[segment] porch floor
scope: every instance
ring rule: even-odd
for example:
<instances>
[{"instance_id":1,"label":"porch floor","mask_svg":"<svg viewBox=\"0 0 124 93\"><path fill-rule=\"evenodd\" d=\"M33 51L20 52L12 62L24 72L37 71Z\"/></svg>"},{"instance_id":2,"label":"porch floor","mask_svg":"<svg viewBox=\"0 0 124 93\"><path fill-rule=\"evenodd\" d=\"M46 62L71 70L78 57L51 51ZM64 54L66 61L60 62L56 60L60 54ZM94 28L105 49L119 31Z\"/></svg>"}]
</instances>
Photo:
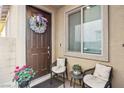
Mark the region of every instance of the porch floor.
<instances>
[{"instance_id":1,"label":"porch floor","mask_svg":"<svg viewBox=\"0 0 124 93\"><path fill-rule=\"evenodd\" d=\"M65 84L65 88L73 88L73 86L70 86L70 81L68 80L66 80ZM77 84L75 84L75 88L81 88L81 86ZM63 88L63 85L62 85L57 88Z\"/></svg>"}]
</instances>

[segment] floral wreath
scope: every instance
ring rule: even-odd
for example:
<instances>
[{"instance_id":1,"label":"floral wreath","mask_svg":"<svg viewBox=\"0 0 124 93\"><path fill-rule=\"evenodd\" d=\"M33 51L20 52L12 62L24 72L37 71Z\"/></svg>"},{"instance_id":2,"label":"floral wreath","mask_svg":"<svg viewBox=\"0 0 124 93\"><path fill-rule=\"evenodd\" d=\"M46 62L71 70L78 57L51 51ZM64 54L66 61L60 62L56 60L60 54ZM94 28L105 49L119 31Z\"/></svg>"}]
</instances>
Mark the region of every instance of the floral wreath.
<instances>
[{"instance_id":1,"label":"floral wreath","mask_svg":"<svg viewBox=\"0 0 124 93\"><path fill-rule=\"evenodd\" d=\"M44 33L47 28L47 22L48 22L46 18L45 18L41 15L34 15L36 16L31 16L29 20L29 26L31 30L37 33Z\"/></svg>"}]
</instances>

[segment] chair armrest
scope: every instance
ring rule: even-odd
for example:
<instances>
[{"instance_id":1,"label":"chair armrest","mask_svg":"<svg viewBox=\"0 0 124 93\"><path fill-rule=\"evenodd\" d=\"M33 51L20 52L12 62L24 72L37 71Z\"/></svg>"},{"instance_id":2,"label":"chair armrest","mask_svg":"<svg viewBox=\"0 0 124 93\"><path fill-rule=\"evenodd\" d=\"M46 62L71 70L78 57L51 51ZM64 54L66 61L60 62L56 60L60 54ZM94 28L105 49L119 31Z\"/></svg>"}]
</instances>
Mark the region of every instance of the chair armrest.
<instances>
[{"instance_id":1,"label":"chair armrest","mask_svg":"<svg viewBox=\"0 0 124 93\"><path fill-rule=\"evenodd\" d=\"M109 85L111 88L111 81L107 81L107 83L106 83L104 88L108 88Z\"/></svg>"},{"instance_id":2,"label":"chair armrest","mask_svg":"<svg viewBox=\"0 0 124 93\"><path fill-rule=\"evenodd\" d=\"M91 69L84 70L83 74L85 75L91 73L89 74L93 74L93 73L95 69L95 67L93 68L89 68Z\"/></svg>"},{"instance_id":3,"label":"chair armrest","mask_svg":"<svg viewBox=\"0 0 124 93\"><path fill-rule=\"evenodd\" d=\"M54 61L51 65L51 69L53 66L56 66L57 62L56 60L55 63Z\"/></svg>"}]
</instances>

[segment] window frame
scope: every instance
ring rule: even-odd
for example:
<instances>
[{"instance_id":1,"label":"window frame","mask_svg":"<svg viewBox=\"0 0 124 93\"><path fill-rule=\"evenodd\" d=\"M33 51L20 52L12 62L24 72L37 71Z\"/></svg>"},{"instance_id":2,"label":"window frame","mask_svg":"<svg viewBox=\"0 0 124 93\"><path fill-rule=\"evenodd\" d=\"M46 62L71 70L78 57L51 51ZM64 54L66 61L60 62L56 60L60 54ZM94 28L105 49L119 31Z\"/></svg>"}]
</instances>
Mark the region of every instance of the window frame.
<instances>
[{"instance_id":1,"label":"window frame","mask_svg":"<svg viewBox=\"0 0 124 93\"><path fill-rule=\"evenodd\" d=\"M84 34L83 27L83 8L88 7L86 6L81 6L77 8L71 10L64 13L65 17L65 49L64 47L65 51L64 55L67 56L82 58L90 59L93 60L108 61L109 61L108 48L108 6L106 5L100 5L101 7L101 14L102 24L101 39L102 37L101 41L102 39L101 43L101 47L102 51L101 52L101 56L100 54L96 54L84 53L83 50L83 32ZM68 20L69 22L68 17L69 15L74 13L79 11L80 11L81 11L81 51L79 52L68 51L69 43L68 44L69 39L68 36L69 32L68 27Z\"/></svg>"}]
</instances>

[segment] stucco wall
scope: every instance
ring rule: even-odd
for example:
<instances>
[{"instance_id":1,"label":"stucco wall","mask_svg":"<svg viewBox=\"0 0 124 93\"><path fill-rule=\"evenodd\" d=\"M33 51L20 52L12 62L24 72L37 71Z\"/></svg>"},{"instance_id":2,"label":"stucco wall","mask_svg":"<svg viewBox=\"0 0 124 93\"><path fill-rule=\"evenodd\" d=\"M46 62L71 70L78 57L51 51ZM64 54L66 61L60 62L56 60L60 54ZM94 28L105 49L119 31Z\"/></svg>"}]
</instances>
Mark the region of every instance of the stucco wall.
<instances>
[{"instance_id":1,"label":"stucco wall","mask_svg":"<svg viewBox=\"0 0 124 93\"><path fill-rule=\"evenodd\" d=\"M23 5L18 6L14 5L10 7L10 9L8 19L6 28L7 32L7 37L11 37L16 39L16 65L22 66L23 65L26 63L25 52L25 47L26 49L25 44L25 36L26 32L25 34L26 24L26 15L25 15L26 13L25 6Z\"/></svg>"},{"instance_id":2,"label":"stucco wall","mask_svg":"<svg viewBox=\"0 0 124 93\"><path fill-rule=\"evenodd\" d=\"M83 69L91 68L91 67L95 66L96 63L101 63L114 66L113 67L113 79L112 83L113 87L124 87L124 47L122 47L122 45L124 42L124 6L116 6L111 5L113 6L109 6L109 62L96 61L92 60L82 59L73 57L69 57L65 56L68 58L68 71L71 71L72 69L73 64L79 64L81 65ZM64 56L64 49L65 39L64 41L65 36L64 21L64 12L65 12L77 6L63 6L65 7L61 8L57 11L56 20L57 24L56 25L56 57L60 57ZM61 43L61 47L60 45Z\"/></svg>"},{"instance_id":3,"label":"stucco wall","mask_svg":"<svg viewBox=\"0 0 124 93\"><path fill-rule=\"evenodd\" d=\"M16 59L15 55L16 57L15 53L16 55L16 51L15 46L16 48L15 43L15 38L12 38L0 37L0 87L11 87L9 84L9 82L12 82L13 76L14 72L13 74L15 66Z\"/></svg>"}]
</instances>

